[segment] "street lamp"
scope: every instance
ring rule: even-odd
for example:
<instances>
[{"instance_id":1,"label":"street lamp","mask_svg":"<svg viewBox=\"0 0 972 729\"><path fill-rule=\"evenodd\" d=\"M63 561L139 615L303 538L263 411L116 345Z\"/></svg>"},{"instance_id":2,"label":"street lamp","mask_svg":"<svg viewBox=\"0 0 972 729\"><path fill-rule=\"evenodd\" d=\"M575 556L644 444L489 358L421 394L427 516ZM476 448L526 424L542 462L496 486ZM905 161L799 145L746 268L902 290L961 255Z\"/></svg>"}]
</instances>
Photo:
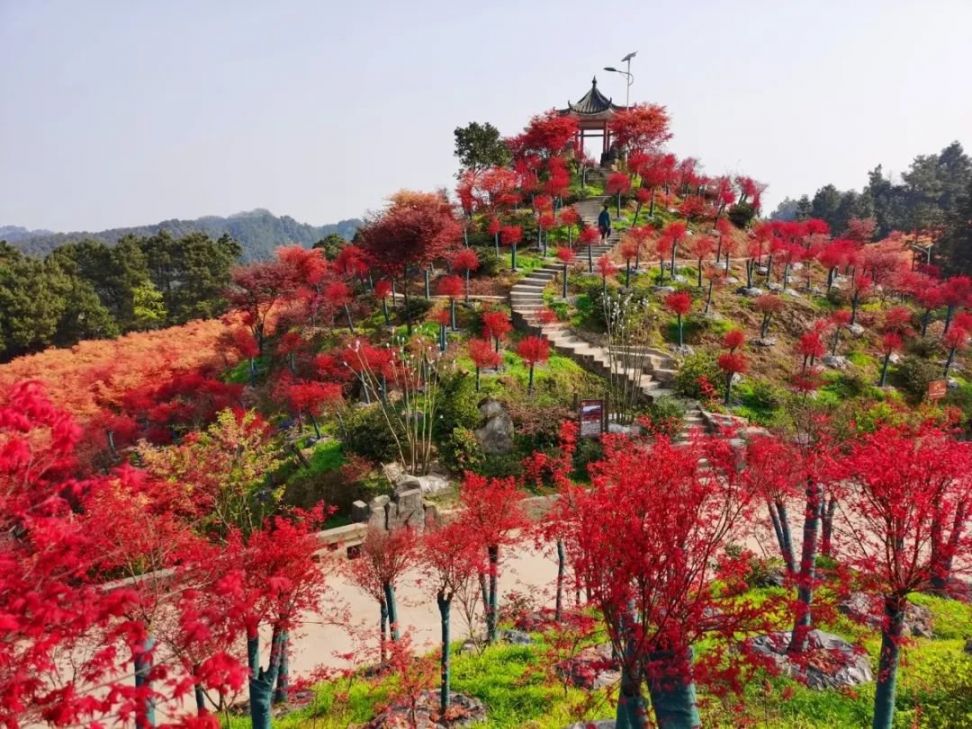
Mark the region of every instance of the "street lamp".
<instances>
[{"instance_id":1,"label":"street lamp","mask_svg":"<svg viewBox=\"0 0 972 729\"><path fill-rule=\"evenodd\" d=\"M604 67L605 71L618 73L626 76L626 107L630 105L630 88L633 83L633 76L630 71L631 59L637 54L637 50L628 54L620 60L628 65L626 67L627 70L621 70L612 66Z\"/></svg>"}]
</instances>

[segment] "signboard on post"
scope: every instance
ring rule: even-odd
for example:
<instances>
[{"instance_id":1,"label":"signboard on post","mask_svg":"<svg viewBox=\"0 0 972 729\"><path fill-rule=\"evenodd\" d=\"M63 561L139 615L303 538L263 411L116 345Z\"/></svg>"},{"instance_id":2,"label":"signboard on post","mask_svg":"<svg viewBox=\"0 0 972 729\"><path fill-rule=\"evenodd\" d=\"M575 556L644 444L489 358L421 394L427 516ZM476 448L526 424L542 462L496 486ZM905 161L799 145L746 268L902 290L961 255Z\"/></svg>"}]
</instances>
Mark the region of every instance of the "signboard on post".
<instances>
[{"instance_id":1,"label":"signboard on post","mask_svg":"<svg viewBox=\"0 0 972 729\"><path fill-rule=\"evenodd\" d=\"M931 401L935 401L943 399L947 393L947 380L934 380L928 383L927 399Z\"/></svg>"},{"instance_id":2,"label":"signboard on post","mask_svg":"<svg viewBox=\"0 0 972 729\"><path fill-rule=\"evenodd\" d=\"M602 434L604 425L604 417L605 409L603 400L587 399L589 400L581 400L579 406L579 428L581 437L598 438Z\"/></svg>"}]
</instances>

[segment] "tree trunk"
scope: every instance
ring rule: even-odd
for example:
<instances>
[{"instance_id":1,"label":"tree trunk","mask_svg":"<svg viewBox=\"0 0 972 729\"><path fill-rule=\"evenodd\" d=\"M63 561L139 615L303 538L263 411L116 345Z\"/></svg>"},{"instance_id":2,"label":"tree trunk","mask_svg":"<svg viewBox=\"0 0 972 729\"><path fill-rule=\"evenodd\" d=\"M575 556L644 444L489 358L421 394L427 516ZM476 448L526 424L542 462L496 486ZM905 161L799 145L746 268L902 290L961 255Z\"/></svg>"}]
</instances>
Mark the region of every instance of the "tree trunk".
<instances>
[{"instance_id":1,"label":"tree trunk","mask_svg":"<svg viewBox=\"0 0 972 729\"><path fill-rule=\"evenodd\" d=\"M152 695L152 682L150 676L153 664L152 650L155 644L155 639L149 635L140 649L136 650L133 657L134 671L134 678L136 689L144 689L145 695L139 697L135 715L135 723L136 729L145 729L156 726L155 711L155 701Z\"/></svg>"},{"instance_id":2,"label":"tree trunk","mask_svg":"<svg viewBox=\"0 0 972 729\"><path fill-rule=\"evenodd\" d=\"M489 607L486 615L487 629L487 642L492 644L496 640L498 616L498 573L499 547L495 545L488 546L489 572ZM532 386L532 376L533 368L531 364L531 388Z\"/></svg>"},{"instance_id":3,"label":"tree trunk","mask_svg":"<svg viewBox=\"0 0 972 729\"><path fill-rule=\"evenodd\" d=\"M431 298L430 283L430 272L428 267L425 267L423 272L424 276L424 289L425 299L428 300Z\"/></svg>"},{"instance_id":4,"label":"tree trunk","mask_svg":"<svg viewBox=\"0 0 972 729\"><path fill-rule=\"evenodd\" d=\"M442 649L440 663L440 713L445 714L450 705L450 679L451 667L450 654L451 650L450 643L450 617L451 599L446 599L441 591L437 594L437 603L440 615Z\"/></svg>"},{"instance_id":5,"label":"tree trunk","mask_svg":"<svg viewBox=\"0 0 972 729\"><path fill-rule=\"evenodd\" d=\"M641 692L641 662L637 653L637 647L632 637L634 619L633 610L629 607L628 611L621 616L622 644L621 676L616 714L615 726L619 729L645 729L647 725L647 712L644 699ZM612 646L612 653L616 655L616 649Z\"/></svg>"},{"instance_id":6,"label":"tree trunk","mask_svg":"<svg viewBox=\"0 0 972 729\"><path fill-rule=\"evenodd\" d=\"M558 559L556 585L555 608L555 622L560 623L563 611L563 586L565 574L565 565L566 557L564 543L559 538L556 542L557 558Z\"/></svg>"},{"instance_id":7,"label":"tree trunk","mask_svg":"<svg viewBox=\"0 0 972 729\"><path fill-rule=\"evenodd\" d=\"M528 395L532 394L533 387L534 381L534 366L532 362L529 367L528 393Z\"/></svg>"},{"instance_id":8,"label":"tree trunk","mask_svg":"<svg viewBox=\"0 0 972 729\"><path fill-rule=\"evenodd\" d=\"M708 314L710 306L713 290L714 280L710 278L707 294L706 300L703 313Z\"/></svg>"},{"instance_id":9,"label":"tree trunk","mask_svg":"<svg viewBox=\"0 0 972 729\"><path fill-rule=\"evenodd\" d=\"M631 263L630 259L626 259L625 285L625 289L630 288Z\"/></svg>"},{"instance_id":10,"label":"tree trunk","mask_svg":"<svg viewBox=\"0 0 972 729\"><path fill-rule=\"evenodd\" d=\"M794 625L788 650L789 652L799 654L806 650L807 636L812 624L811 608L815 575L815 563L817 554L820 507L820 486L808 479L806 490L806 500L800 568L798 575L798 591Z\"/></svg>"},{"instance_id":11,"label":"tree trunk","mask_svg":"<svg viewBox=\"0 0 972 729\"><path fill-rule=\"evenodd\" d=\"M389 325L390 321L387 303L387 301L384 297L382 300L382 311L385 325Z\"/></svg>"},{"instance_id":12,"label":"tree trunk","mask_svg":"<svg viewBox=\"0 0 972 729\"><path fill-rule=\"evenodd\" d=\"M451 328L453 331L457 331L456 303L455 298L450 298L450 320Z\"/></svg>"},{"instance_id":13,"label":"tree trunk","mask_svg":"<svg viewBox=\"0 0 972 729\"><path fill-rule=\"evenodd\" d=\"M782 557L788 574L792 575L796 569L786 505L781 499L767 500L767 505Z\"/></svg>"},{"instance_id":14,"label":"tree trunk","mask_svg":"<svg viewBox=\"0 0 972 729\"><path fill-rule=\"evenodd\" d=\"M727 372L726 379L726 393L724 401L724 406L729 406L730 402L731 391L733 374L732 372Z\"/></svg>"},{"instance_id":15,"label":"tree trunk","mask_svg":"<svg viewBox=\"0 0 972 729\"><path fill-rule=\"evenodd\" d=\"M467 269L464 276L465 278L465 304L468 306L470 303L470 273L469 269Z\"/></svg>"},{"instance_id":16,"label":"tree trunk","mask_svg":"<svg viewBox=\"0 0 972 729\"><path fill-rule=\"evenodd\" d=\"M516 270L516 257L517 247L516 243L513 243L511 249L511 270L514 271Z\"/></svg>"},{"instance_id":17,"label":"tree trunk","mask_svg":"<svg viewBox=\"0 0 972 729\"><path fill-rule=\"evenodd\" d=\"M321 433L318 422L312 412L308 410L308 416L311 421L313 427L315 432L315 437L320 440L321 437Z\"/></svg>"},{"instance_id":18,"label":"tree trunk","mask_svg":"<svg viewBox=\"0 0 972 729\"><path fill-rule=\"evenodd\" d=\"M956 350L956 347L951 347L948 354L943 373L943 377L947 378L951 367L953 363Z\"/></svg>"},{"instance_id":19,"label":"tree trunk","mask_svg":"<svg viewBox=\"0 0 972 729\"><path fill-rule=\"evenodd\" d=\"M412 333L412 329L411 312L409 306L407 266L403 278L403 295L407 333L410 337Z\"/></svg>"},{"instance_id":20,"label":"tree trunk","mask_svg":"<svg viewBox=\"0 0 972 729\"><path fill-rule=\"evenodd\" d=\"M289 658L288 653L289 647L289 638L287 633L283 632L282 634L278 673L277 674L276 686L273 698L273 703L283 703L288 700L289 690Z\"/></svg>"},{"instance_id":21,"label":"tree trunk","mask_svg":"<svg viewBox=\"0 0 972 729\"><path fill-rule=\"evenodd\" d=\"M698 262L697 281L697 287L701 289L703 285L702 276L702 271L703 265L702 258L699 258Z\"/></svg>"},{"instance_id":22,"label":"tree trunk","mask_svg":"<svg viewBox=\"0 0 972 729\"><path fill-rule=\"evenodd\" d=\"M587 249L588 253L589 273L593 273L593 264L592 249L592 245L588 243Z\"/></svg>"},{"instance_id":23,"label":"tree trunk","mask_svg":"<svg viewBox=\"0 0 972 729\"><path fill-rule=\"evenodd\" d=\"M764 313L763 319L761 325L760 331L760 335L761 339L765 339L768 333L768 328L770 321L770 317L769 313Z\"/></svg>"},{"instance_id":24,"label":"tree trunk","mask_svg":"<svg viewBox=\"0 0 972 729\"><path fill-rule=\"evenodd\" d=\"M698 710L695 685L691 675L691 650L679 655L667 651L651 653L648 658L658 667L652 672L661 675L649 677L649 690L657 725L661 729L691 729L702 726Z\"/></svg>"},{"instance_id":25,"label":"tree trunk","mask_svg":"<svg viewBox=\"0 0 972 729\"><path fill-rule=\"evenodd\" d=\"M386 582L383 586L387 608L391 639L393 642L397 642L400 636L396 597L394 586L391 582Z\"/></svg>"},{"instance_id":26,"label":"tree trunk","mask_svg":"<svg viewBox=\"0 0 972 729\"><path fill-rule=\"evenodd\" d=\"M379 601L380 615L380 666L386 666L387 658L388 614L387 603L383 596Z\"/></svg>"},{"instance_id":27,"label":"tree trunk","mask_svg":"<svg viewBox=\"0 0 972 729\"><path fill-rule=\"evenodd\" d=\"M498 259L500 254L499 239L499 234L497 231L494 235L494 243L495 253Z\"/></svg>"},{"instance_id":28,"label":"tree trunk","mask_svg":"<svg viewBox=\"0 0 972 729\"><path fill-rule=\"evenodd\" d=\"M249 690L250 710L252 729L270 729L272 720L271 709L271 700L277 672L279 668L282 637L281 631L275 627L273 632L271 654L268 668L264 669L260 666L259 647L259 635L255 632L248 636L247 643L248 664L250 669Z\"/></svg>"},{"instance_id":29,"label":"tree trunk","mask_svg":"<svg viewBox=\"0 0 972 729\"><path fill-rule=\"evenodd\" d=\"M567 294L568 284L568 264L564 262L563 267L562 294L564 299L567 299L568 293Z\"/></svg>"},{"instance_id":30,"label":"tree trunk","mask_svg":"<svg viewBox=\"0 0 972 729\"><path fill-rule=\"evenodd\" d=\"M828 499L825 495L823 499L825 504L821 510L822 531L820 553L825 556L832 557L832 547L833 521L836 513L837 501L836 497L832 496Z\"/></svg>"},{"instance_id":31,"label":"tree trunk","mask_svg":"<svg viewBox=\"0 0 972 729\"><path fill-rule=\"evenodd\" d=\"M892 729L895 707L896 683L900 644L902 635L906 598L895 596L885 596L885 619L883 628L876 689L872 729Z\"/></svg>"},{"instance_id":32,"label":"tree trunk","mask_svg":"<svg viewBox=\"0 0 972 729\"><path fill-rule=\"evenodd\" d=\"M683 345L683 330L682 315L677 313L678 337L678 342L680 349Z\"/></svg>"},{"instance_id":33,"label":"tree trunk","mask_svg":"<svg viewBox=\"0 0 972 729\"><path fill-rule=\"evenodd\" d=\"M480 367L476 365L475 370L475 391L478 392L480 391L481 380Z\"/></svg>"},{"instance_id":34,"label":"tree trunk","mask_svg":"<svg viewBox=\"0 0 972 729\"><path fill-rule=\"evenodd\" d=\"M880 379L879 383L879 387L885 387L887 379L888 368L890 359L890 352L886 353L883 361ZM946 376L947 374L948 365L946 365Z\"/></svg>"}]
</instances>

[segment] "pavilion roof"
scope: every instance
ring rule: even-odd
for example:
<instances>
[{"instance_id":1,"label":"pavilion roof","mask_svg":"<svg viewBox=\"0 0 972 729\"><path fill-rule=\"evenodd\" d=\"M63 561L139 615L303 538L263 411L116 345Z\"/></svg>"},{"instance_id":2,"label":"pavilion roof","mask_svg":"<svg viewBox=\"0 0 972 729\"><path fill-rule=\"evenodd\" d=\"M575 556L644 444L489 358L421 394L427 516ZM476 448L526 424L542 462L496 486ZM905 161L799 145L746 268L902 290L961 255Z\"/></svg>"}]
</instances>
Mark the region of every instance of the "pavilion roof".
<instances>
[{"instance_id":1,"label":"pavilion roof","mask_svg":"<svg viewBox=\"0 0 972 729\"><path fill-rule=\"evenodd\" d=\"M614 105L611 98L606 97L598 90L596 77L593 77L591 89L575 103L568 102L567 108L559 111L563 114L572 113L583 116L601 115L606 113L624 109L626 107Z\"/></svg>"}]
</instances>

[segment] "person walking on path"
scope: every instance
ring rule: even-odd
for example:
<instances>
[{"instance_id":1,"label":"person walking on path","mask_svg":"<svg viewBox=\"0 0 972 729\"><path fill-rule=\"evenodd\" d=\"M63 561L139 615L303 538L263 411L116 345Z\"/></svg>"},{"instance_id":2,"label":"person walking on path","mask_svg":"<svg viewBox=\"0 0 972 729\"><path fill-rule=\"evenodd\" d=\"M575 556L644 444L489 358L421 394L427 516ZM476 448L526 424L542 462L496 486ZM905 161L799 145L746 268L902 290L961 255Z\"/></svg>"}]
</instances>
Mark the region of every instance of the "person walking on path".
<instances>
[{"instance_id":1,"label":"person walking on path","mask_svg":"<svg viewBox=\"0 0 972 729\"><path fill-rule=\"evenodd\" d=\"M603 243L607 240L611 233L611 217L608 208L609 207L606 201L598 217L598 226L601 237L601 242Z\"/></svg>"}]
</instances>

